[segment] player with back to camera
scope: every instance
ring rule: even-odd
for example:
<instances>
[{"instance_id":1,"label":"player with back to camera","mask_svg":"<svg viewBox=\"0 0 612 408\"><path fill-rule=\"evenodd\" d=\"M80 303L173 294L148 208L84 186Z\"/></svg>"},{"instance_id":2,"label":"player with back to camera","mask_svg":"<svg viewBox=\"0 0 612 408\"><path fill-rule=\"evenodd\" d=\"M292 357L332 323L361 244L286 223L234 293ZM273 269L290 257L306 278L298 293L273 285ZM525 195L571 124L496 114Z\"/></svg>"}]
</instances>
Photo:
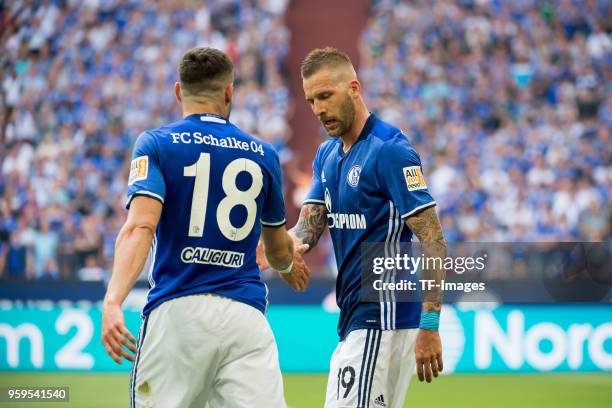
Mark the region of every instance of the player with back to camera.
<instances>
[{"instance_id":1,"label":"player with back to camera","mask_svg":"<svg viewBox=\"0 0 612 408\"><path fill-rule=\"evenodd\" d=\"M443 369L441 343L438 331L442 292L436 289L424 293L423 303L396 302L392 292L380 292L380 303L365 303L360 297L361 270L360 245L365 242L384 243L385 249L392 257L396 252L400 242L410 242L413 234L420 240L425 256L445 258L446 245L433 200L423 178L420 157L400 129L382 121L369 112L361 96L361 86L349 57L337 49L328 47L311 51L302 63L301 68L305 98L331 138L320 145L313 162L313 178L310 192L303 204L297 224L290 232L294 237L296 244L308 244L310 249L315 246L325 227L329 226L339 272L336 284L337 303L341 310L338 326L340 341L332 356L327 387L325 407L377 407L398 408L403 406L411 375L416 367L419 379L429 382ZM425 270L425 279L443 280L444 270ZM387 273L381 277L388 282L394 278Z\"/></svg>"},{"instance_id":2,"label":"player with back to camera","mask_svg":"<svg viewBox=\"0 0 612 408\"><path fill-rule=\"evenodd\" d=\"M277 154L271 146L245 133L229 122L233 88L233 65L225 53L211 48L194 48L184 54L178 68L179 79L174 88L176 98L182 106L183 120L144 132L136 140L128 183L127 220L117 237L113 272L103 304L103 343L109 355L120 364L123 358L134 361L131 378L131 407L203 407L207 401L211 407L285 407L276 343L264 314L267 306L267 288L261 280L256 262L256 246L261 233L268 261L295 290L303 290L308 283L309 271L299 256L294 256L293 241L286 231L281 172ZM137 344L125 326L121 306L143 268L148 261L149 292ZM295 246L296 253L306 251L307 245Z\"/></svg>"}]
</instances>

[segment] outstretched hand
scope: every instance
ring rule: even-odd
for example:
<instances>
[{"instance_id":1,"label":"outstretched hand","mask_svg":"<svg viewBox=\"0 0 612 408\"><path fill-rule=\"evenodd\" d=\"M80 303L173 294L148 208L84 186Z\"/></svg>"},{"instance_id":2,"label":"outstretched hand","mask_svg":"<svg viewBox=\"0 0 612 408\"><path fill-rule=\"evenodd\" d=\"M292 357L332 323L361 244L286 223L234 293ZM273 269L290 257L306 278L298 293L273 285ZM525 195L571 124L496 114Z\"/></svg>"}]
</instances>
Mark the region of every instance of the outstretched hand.
<instances>
[{"instance_id":1,"label":"outstretched hand","mask_svg":"<svg viewBox=\"0 0 612 408\"><path fill-rule=\"evenodd\" d=\"M310 271L302 256L309 248L309 244L300 244L294 246L293 263L293 267L289 273L279 273L280 277L291 287L298 292L303 292L308 286L310 279Z\"/></svg>"}]
</instances>

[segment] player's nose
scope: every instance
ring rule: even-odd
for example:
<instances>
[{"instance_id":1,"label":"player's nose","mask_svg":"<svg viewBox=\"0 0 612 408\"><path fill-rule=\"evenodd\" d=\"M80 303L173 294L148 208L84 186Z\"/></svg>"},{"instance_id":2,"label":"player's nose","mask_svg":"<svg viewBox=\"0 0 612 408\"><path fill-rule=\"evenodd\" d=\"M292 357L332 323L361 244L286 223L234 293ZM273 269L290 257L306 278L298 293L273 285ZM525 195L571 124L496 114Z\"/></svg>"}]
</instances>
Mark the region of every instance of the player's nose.
<instances>
[{"instance_id":1,"label":"player's nose","mask_svg":"<svg viewBox=\"0 0 612 408\"><path fill-rule=\"evenodd\" d=\"M323 119L327 111L325 107L322 103L315 101L313 106L313 110L316 116L321 120Z\"/></svg>"}]
</instances>

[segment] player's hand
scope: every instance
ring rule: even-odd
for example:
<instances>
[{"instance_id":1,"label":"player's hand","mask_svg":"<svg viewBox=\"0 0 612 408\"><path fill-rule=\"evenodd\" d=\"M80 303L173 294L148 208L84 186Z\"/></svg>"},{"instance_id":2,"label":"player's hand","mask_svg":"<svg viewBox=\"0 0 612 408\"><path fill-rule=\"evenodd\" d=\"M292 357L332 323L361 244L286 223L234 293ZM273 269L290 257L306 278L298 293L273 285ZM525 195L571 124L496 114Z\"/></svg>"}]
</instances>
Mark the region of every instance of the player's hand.
<instances>
[{"instance_id":1,"label":"player's hand","mask_svg":"<svg viewBox=\"0 0 612 408\"><path fill-rule=\"evenodd\" d=\"M116 304L105 304L103 305L102 328L102 341L107 352L112 359L119 364L123 362L122 357L130 361L134 361L134 356L137 352L136 343L135 339L125 326L123 313L120 306ZM128 350L133 352L129 354Z\"/></svg>"},{"instance_id":2,"label":"player's hand","mask_svg":"<svg viewBox=\"0 0 612 408\"><path fill-rule=\"evenodd\" d=\"M269 268L269 264L265 256L264 251L263 241L260 237L260 239L257 246L256 253L256 262L260 270L263 270Z\"/></svg>"},{"instance_id":3,"label":"player's hand","mask_svg":"<svg viewBox=\"0 0 612 408\"><path fill-rule=\"evenodd\" d=\"M301 256L309 249L309 244L299 244L294 247L293 262L293 267L289 273L279 274L284 281L297 292L303 292L307 287L310 280L310 270Z\"/></svg>"},{"instance_id":4,"label":"player's hand","mask_svg":"<svg viewBox=\"0 0 612 408\"><path fill-rule=\"evenodd\" d=\"M415 349L417 373L419 381L423 381L426 380L429 384L432 380L432 376L437 377L439 373L443 371L442 349L440 337L438 332L425 329L419 329L416 341Z\"/></svg>"}]
</instances>

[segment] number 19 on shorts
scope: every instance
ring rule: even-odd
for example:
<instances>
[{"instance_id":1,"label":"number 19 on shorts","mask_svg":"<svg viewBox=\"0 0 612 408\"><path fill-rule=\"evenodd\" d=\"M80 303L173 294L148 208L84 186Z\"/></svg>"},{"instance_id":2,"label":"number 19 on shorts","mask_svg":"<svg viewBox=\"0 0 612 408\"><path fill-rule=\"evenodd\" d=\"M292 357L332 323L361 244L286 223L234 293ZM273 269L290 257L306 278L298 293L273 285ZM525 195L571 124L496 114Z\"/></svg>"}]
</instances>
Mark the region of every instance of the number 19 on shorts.
<instances>
[{"instance_id":1,"label":"number 19 on shorts","mask_svg":"<svg viewBox=\"0 0 612 408\"><path fill-rule=\"evenodd\" d=\"M351 366L347 366L343 368L339 368L337 376L338 380L337 393L337 399L344 399L348 397L350 392L353 387L355 383L355 369Z\"/></svg>"}]
</instances>

